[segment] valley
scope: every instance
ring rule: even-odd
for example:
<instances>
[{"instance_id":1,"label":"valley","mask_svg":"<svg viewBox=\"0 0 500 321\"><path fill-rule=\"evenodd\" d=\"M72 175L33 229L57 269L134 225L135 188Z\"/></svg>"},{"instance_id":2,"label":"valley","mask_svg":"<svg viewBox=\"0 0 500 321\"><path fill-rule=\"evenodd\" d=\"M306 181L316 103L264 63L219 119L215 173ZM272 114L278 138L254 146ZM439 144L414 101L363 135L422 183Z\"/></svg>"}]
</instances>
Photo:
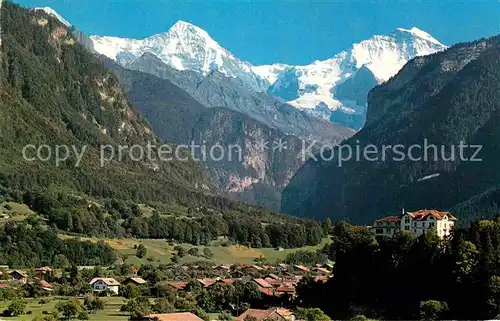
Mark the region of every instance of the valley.
<instances>
[{"instance_id":1,"label":"valley","mask_svg":"<svg viewBox=\"0 0 500 321\"><path fill-rule=\"evenodd\" d=\"M139 8L133 0L137 15L162 13L161 23L137 19L116 21L121 3L88 3L55 4L64 11L0 1L0 320L30 321L91 320L169 321L188 320L198 321L465 320L490 320L500 315L500 243L498 145L500 113L500 37L471 31L475 38L450 37L451 28L430 28L437 38L416 27L395 27L404 6L423 9L424 3L403 3L394 19L380 20L380 26L361 24L358 18L336 30L336 43L325 46L327 36L318 37L314 46L306 48L322 24L315 17L344 3L310 3L317 11L298 16L264 10L274 25L251 23L234 33L230 19L244 19L237 2L230 15L221 14L229 3L203 13L218 16L199 25L177 17L183 5L198 9L201 3L174 4L156 3ZM263 31L280 31L288 18L287 30L265 48L256 48ZM302 55L296 62L252 63L267 59L271 53L286 56ZM321 47L329 49L317 57L307 54ZM352 3L353 7L376 7L381 4ZM382 5L379 16L393 9L391 4ZM315 30L296 28L302 23L310 24ZM272 4L252 3L246 10ZM91 28L87 10L94 6ZM282 46L291 39L297 48ZM252 12L252 22L264 18ZM489 21L486 14L477 26ZM451 27L449 17L439 16Z\"/></svg>"}]
</instances>

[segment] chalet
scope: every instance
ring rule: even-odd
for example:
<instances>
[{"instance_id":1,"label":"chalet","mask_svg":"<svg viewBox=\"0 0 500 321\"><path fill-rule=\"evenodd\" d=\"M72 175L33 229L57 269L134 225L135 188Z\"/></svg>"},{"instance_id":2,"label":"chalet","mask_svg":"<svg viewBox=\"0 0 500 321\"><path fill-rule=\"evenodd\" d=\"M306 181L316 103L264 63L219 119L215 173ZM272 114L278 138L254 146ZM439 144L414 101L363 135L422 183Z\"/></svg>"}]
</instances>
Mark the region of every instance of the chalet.
<instances>
[{"instance_id":1,"label":"chalet","mask_svg":"<svg viewBox=\"0 0 500 321\"><path fill-rule=\"evenodd\" d=\"M271 308L267 310L254 309L250 309L246 311L238 317L237 316L236 321L242 321L250 319L254 319L257 321L271 320L284 321L294 321L295 319L294 315L289 310L280 308Z\"/></svg>"},{"instance_id":2,"label":"chalet","mask_svg":"<svg viewBox=\"0 0 500 321\"><path fill-rule=\"evenodd\" d=\"M11 272L10 275L13 281L22 282L20 283L26 284L28 280L28 275L26 272L18 270L15 270Z\"/></svg>"},{"instance_id":3,"label":"chalet","mask_svg":"<svg viewBox=\"0 0 500 321\"><path fill-rule=\"evenodd\" d=\"M212 285L217 282L217 280L211 279L197 279L198 282L204 287L208 287Z\"/></svg>"},{"instance_id":4,"label":"chalet","mask_svg":"<svg viewBox=\"0 0 500 321\"><path fill-rule=\"evenodd\" d=\"M40 279L44 279L51 278L53 273L53 269L51 267L45 266L43 267L42 267L35 269L35 274L34 272L35 277L39 278Z\"/></svg>"},{"instance_id":5,"label":"chalet","mask_svg":"<svg viewBox=\"0 0 500 321\"><path fill-rule=\"evenodd\" d=\"M114 279L112 278L93 278L89 283L94 291L99 292L109 291L117 295L118 296L120 283Z\"/></svg>"},{"instance_id":6,"label":"chalet","mask_svg":"<svg viewBox=\"0 0 500 321\"><path fill-rule=\"evenodd\" d=\"M138 286L145 285L148 283L147 281L139 277L130 277L132 278L128 278L122 283L125 284L133 284Z\"/></svg>"},{"instance_id":7,"label":"chalet","mask_svg":"<svg viewBox=\"0 0 500 321\"><path fill-rule=\"evenodd\" d=\"M175 290L175 291L184 290L186 288L187 284L187 282L169 282L166 284Z\"/></svg>"},{"instance_id":8,"label":"chalet","mask_svg":"<svg viewBox=\"0 0 500 321\"><path fill-rule=\"evenodd\" d=\"M423 234L429 230L434 229L439 237L442 238L450 235L455 223L458 220L448 212L433 210L421 210L414 212L405 212L404 209L402 215L398 216L390 216L376 220L371 230L376 236L387 237L391 237L398 231L407 231L419 235Z\"/></svg>"},{"instance_id":9,"label":"chalet","mask_svg":"<svg viewBox=\"0 0 500 321\"><path fill-rule=\"evenodd\" d=\"M142 318L146 320L157 321L203 321L203 319L199 318L199 317L192 313L186 312L182 312L184 313L177 313L155 314L151 314L144 317Z\"/></svg>"}]
</instances>

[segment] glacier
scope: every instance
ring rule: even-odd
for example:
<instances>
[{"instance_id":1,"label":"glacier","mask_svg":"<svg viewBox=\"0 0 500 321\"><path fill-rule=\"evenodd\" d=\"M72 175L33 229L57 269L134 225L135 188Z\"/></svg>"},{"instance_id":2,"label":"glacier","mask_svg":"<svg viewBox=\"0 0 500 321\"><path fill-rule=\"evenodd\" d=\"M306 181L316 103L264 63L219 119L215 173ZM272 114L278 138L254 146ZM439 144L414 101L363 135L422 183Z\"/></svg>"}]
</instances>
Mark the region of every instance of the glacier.
<instances>
[{"instance_id":1,"label":"glacier","mask_svg":"<svg viewBox=\"0 0 500 321\"><path fill-rule=\"evenodd\" d=\"M206 31L191 23L180 20L165 32L142 39L134 39L94 35L89 38L95 51L108 57L126 67L147 53L155 55L164 63L177 70L190 70L206 76L216 71L229 78L233 78L240 84L255 92L268 92L298 109L305 111L315 116L358 130L364 125L367 107L366 100L368 92L375 86L384 82L393 76L410 60L418 56L428 55L448 48L428 33L415 27L408 29L398 28L387 35L375 35L370 38L354 44L348 49L333 55L328 59L315 61L307 65L292 65L284 63L257 66L239 59L213 39ZM42 10L55 17L68 26L72 25L50 7L34 9Z\"/></svg>"},{"instance_id":2,"label":"glacier","mask_svg":"<svg viewBox=\"0 0 500 321\"><path fill-rule=\"evenodd\" d=\"M190 70L206 75L215 69L227 77L237 78L239 82L250 89L259 92L267 91L297 108L319 117L342 124L357 130L363 126L366 113L366 97L370 89L394 76L408 61L418 56L428 55L448 48L426 32L414 27L410 29L399 28L387 35L375 35L366 40L353 44L349 49L333 55L330 59L315 61L308 65L299 66L280 63L268 65L255 66L248 62L240 60L226 49L222 47L204 30L188 22L178 21L168 31L141 40L102 36L91 36L96 51L116 61L125 67L146 53L154 54L168 65L178 70Z\"/></svg>"}]
</instances>

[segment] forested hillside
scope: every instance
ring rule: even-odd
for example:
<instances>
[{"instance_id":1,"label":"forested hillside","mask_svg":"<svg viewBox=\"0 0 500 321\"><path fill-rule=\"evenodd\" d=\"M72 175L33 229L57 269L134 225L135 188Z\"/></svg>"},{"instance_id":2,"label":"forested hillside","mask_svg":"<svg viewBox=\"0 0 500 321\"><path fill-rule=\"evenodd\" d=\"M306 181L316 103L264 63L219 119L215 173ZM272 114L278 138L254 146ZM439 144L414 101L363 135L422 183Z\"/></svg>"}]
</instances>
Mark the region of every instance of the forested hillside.
<instances>
[{"instance_id":1,"label":"forested hillside","mask_svg":"<svg viewBox=\"0 0 500 321\"><path fill-rule=\"evenodd\" d=\"M112 162L101 169L99 161L99 146L110 144L114 146L153 143L161 143L145 120L127 101L115 76L74 39L64 26L41 11L28 11L10 2L5 2L1 12L2 34L1 71L2 75L0 131L2 142L0 149L0 183L4 188L23 190L39 186L45 188L63 188L103 197L109 196L142 200L152 199L168 201L190 197L196 193L195 185L210 184L205 181L201 169L192 162L175 161L162 163L152 161L136 162L126 159L122 162ZM27 162L22 159L22 150L26 144L55 146L60 145L76 146L80 152L84 144L88 146L81 165L77 168L74 155L57 169L53 160L45 162Z\"/></svg>"},{"instance_id":2,"label":"forested hillside","mask_svg":"<svg viewBox=\"0 0 500 321\"><path fill-rule=\"evenodd\" d=\"M366 127L342 145L351 145L353 152L358 145L362 153L366 146L373 144L378 148L378 159L361 155L358 161L355 156L338 167L339 148L334 150L335 156L332 161L311 161L301 168L285 191L282 202L282 210L287 213L302 216L348 218L355 223L371 224L375 218L400 213L401 209L413 210L427 208L449 209L461 203L454 213L459 219L459 224L465 224L478 217L490 217L498 214L495 210L499 200L494 192L500 182L498 167L495 163L498 158L498 136L500 104L500 36L468 43L458 44L443 52L411 60L394 78L370 91L368 99L368 111ZM391 148L400 144L406 156L403 160ZM390 146L384 160L381 156L382 146ZM413 157L408 157L411 145L419 145L413 151ZM459 148L461 142L468 146L461 155ZM470 146L483 146L472 161L477 149ZM345 148L341 157L348 157ZM425 148L426 144L436 147Z\"/></svg>"}]
</instances>

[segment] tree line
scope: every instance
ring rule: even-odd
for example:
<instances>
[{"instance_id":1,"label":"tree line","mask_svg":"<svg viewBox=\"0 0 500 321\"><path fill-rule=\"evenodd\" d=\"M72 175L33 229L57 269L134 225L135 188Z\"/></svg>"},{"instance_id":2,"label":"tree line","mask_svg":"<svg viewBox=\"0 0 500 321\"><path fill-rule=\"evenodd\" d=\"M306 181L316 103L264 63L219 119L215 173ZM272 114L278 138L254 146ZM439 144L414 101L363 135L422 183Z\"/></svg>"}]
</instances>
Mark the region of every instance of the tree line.
<instances>
[{"instance_id":1,"label":"tree line","mask_svg":"<svg viewBox=\"0 0 500 321\"><path fill-rule=\"evenodd\" d=\"M333 243L328 251L330 259L335 261L333 278L325 284L315 282L311 279L305 279L298 288L299 299L305 306L318 307L336 319L344 319L360 314L373 318L402 320L421 319L490 319L500 314L500 223L500 219L489 221L477 221L469 228L455 231L452 237L445 239L440 239L433 230L418 237L406 232L397 233L393 238L375 239L367 228L352 226L344 222L335 225Z\"/></svg>"},{"instance_id":2,"label":"tree line","mask_svg":"<svg viewBox=\"0 0 500 321\"><path fill-rule=\"evenodd\" d=\"M134 202L114 199L103 199L96 202L80 196L70 195L63 192L52 192L45 189L24 192L16 198L8 197L8 199L24 203L44 219L40 221L66 234L97 237L166 239L179 243L189 243L195 245L206 245L220 237L226 237L230 242L257 248L272 247L292 248L319 244L332 227L328 220L321 224L315 221L296 218L270 212L263 208L245 204L231 203L230 207L223 204L213 206L193 206L170 213L168 205L158 205L159 210L152 210L151 215L143 215L138 205Z\"/></svg>"}]
</instances>

